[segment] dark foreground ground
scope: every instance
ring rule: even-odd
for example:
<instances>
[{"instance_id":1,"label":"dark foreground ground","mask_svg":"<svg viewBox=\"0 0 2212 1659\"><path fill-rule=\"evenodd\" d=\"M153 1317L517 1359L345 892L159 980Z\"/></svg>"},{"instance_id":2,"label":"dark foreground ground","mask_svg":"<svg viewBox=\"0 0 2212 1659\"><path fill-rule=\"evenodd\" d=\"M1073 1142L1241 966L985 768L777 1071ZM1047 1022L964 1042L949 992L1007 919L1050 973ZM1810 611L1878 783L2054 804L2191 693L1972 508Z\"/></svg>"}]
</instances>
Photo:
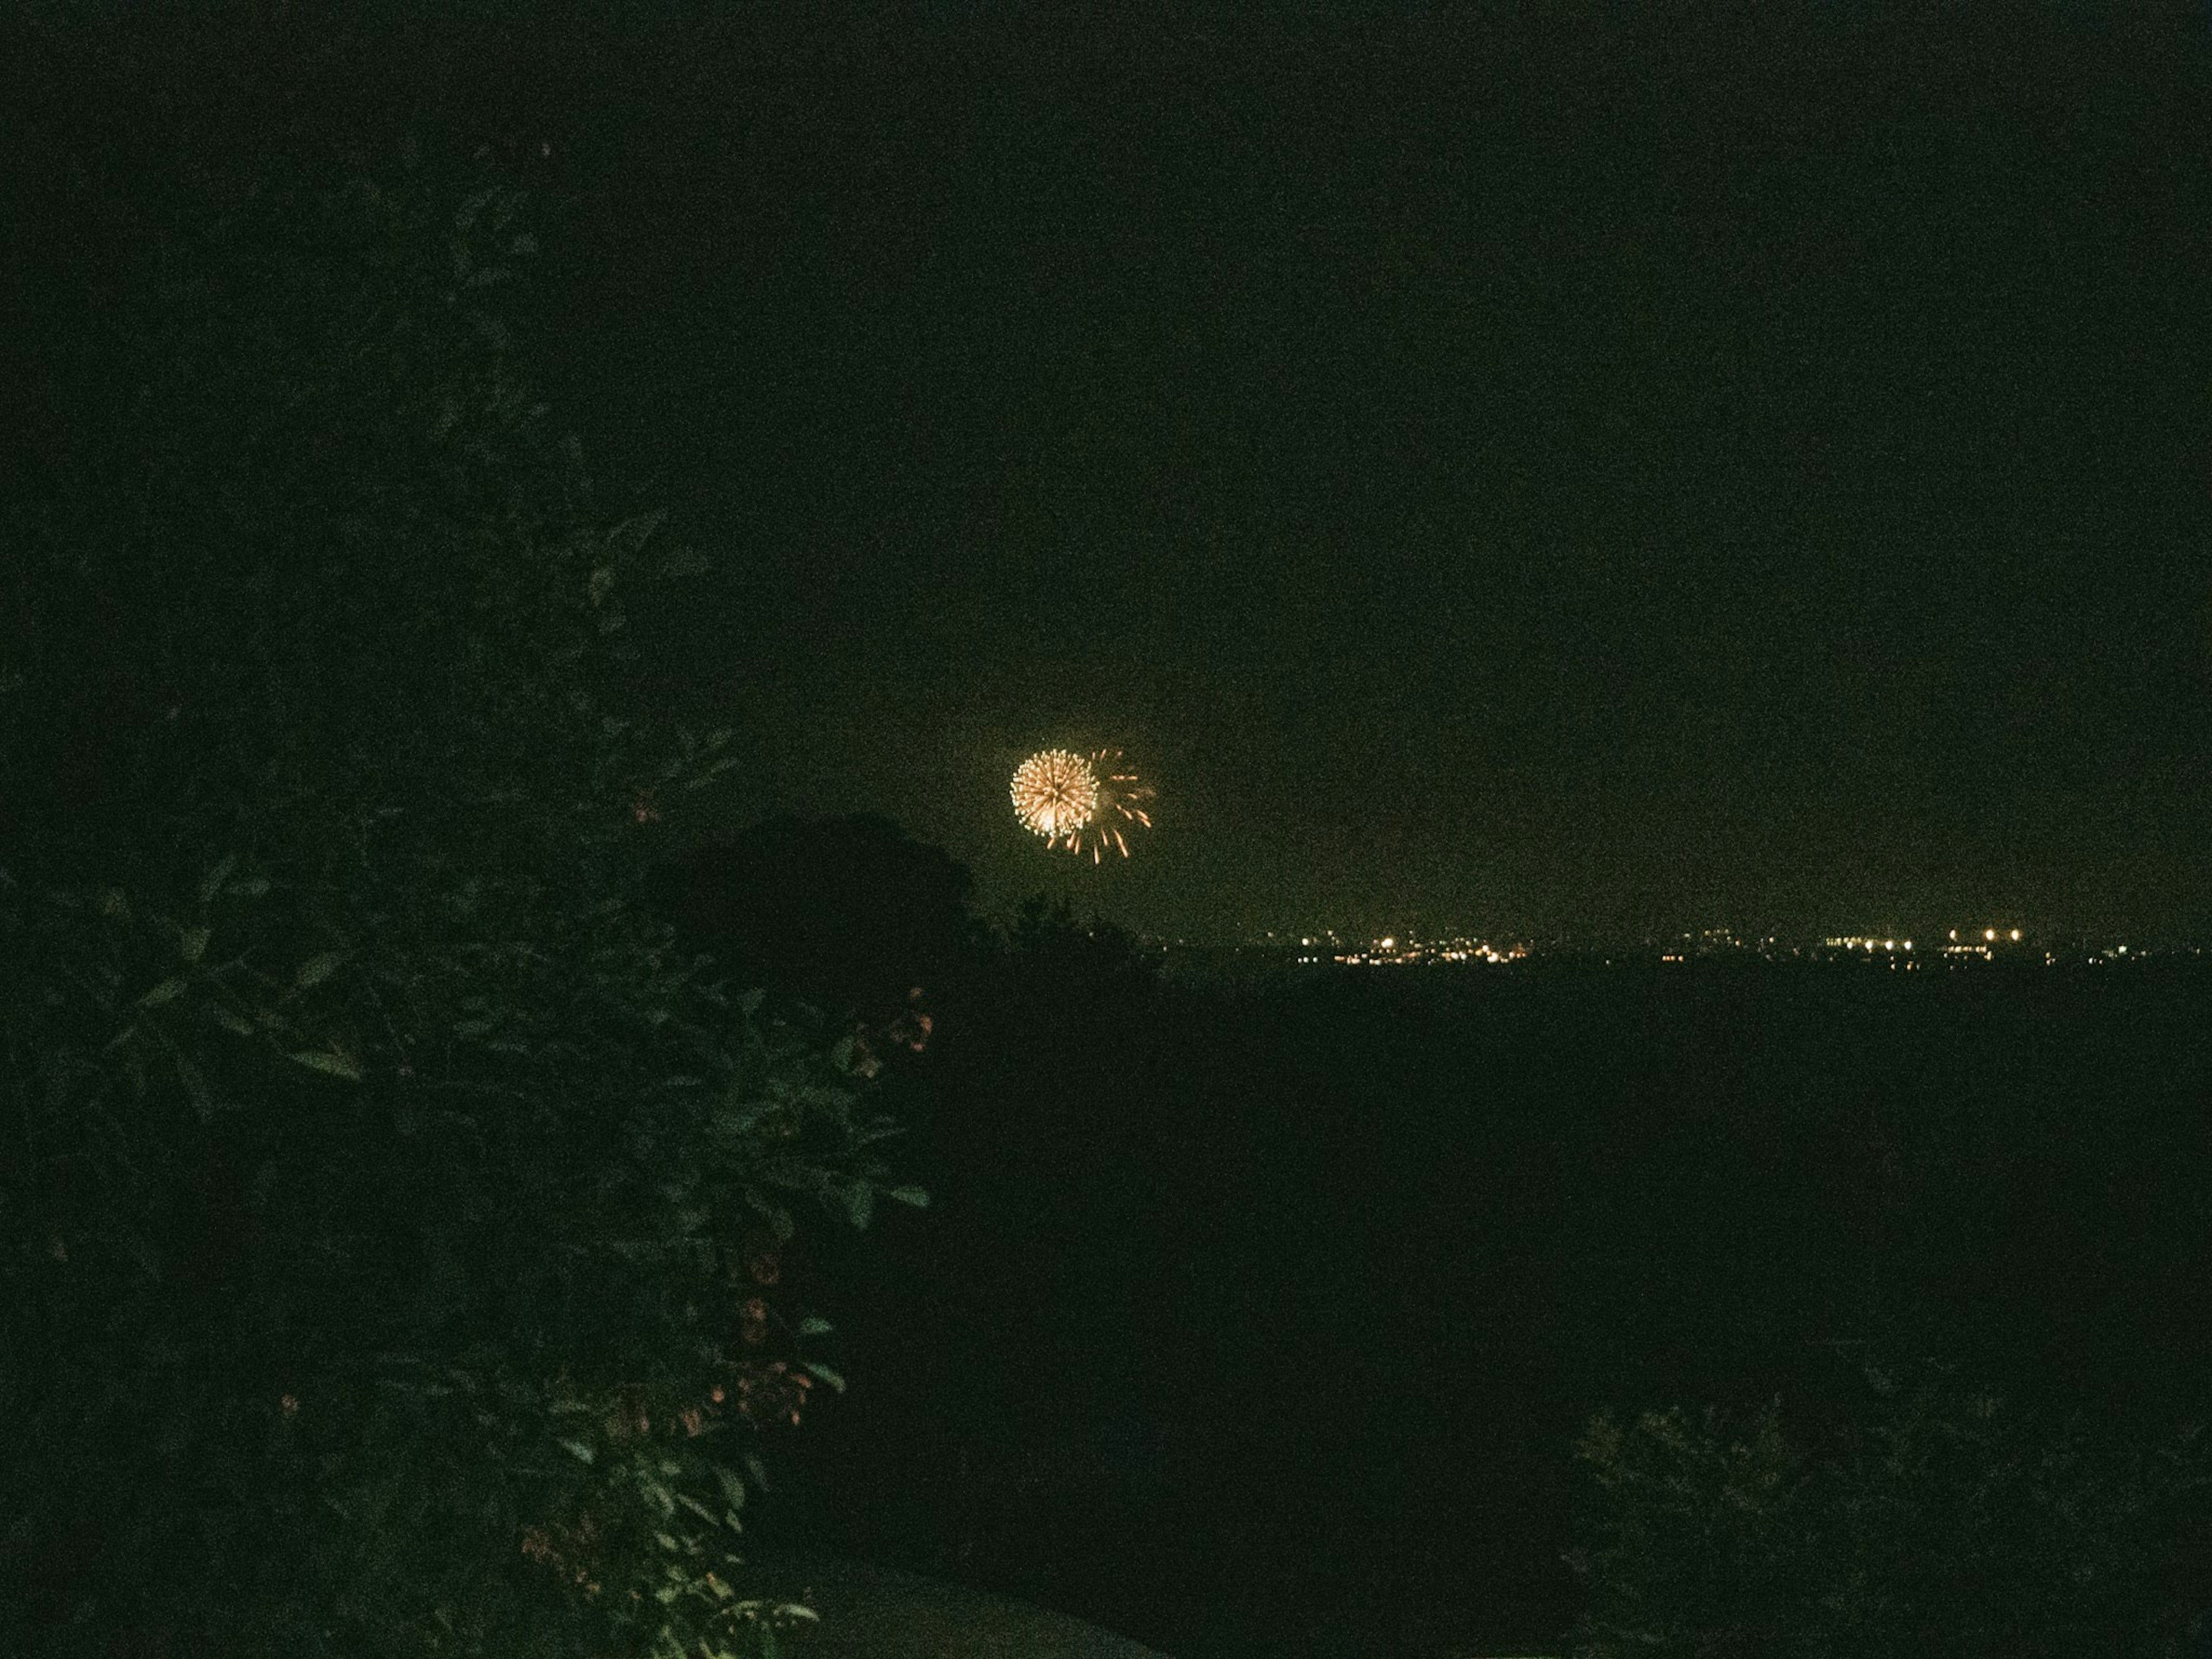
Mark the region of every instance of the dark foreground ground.
<instances>
[{"instance_id":1,"label":"dark foreground ground","mask_svg":"<svg viewBox=\"0 0 2212 1659\"><path fill-rule=\"evenodd\" d=\"M785 1446L763 1542L798 1541L1026 1597L1186 1659L1264 1653L1430 1655L1555 1651L1576 1602L1567 1568L1575 1431L1595 1408L1665 1403L1847 1401L1862 1341L1943 1359L2017 1397L2151 1420L2202 1406L2212 1320L2212 976L2194 970L1901 975L1838 969L1545 970L1334 978L1240 994L1109 988L1087 1002L1046 994L948 1000L907 1157L937 1200L815 1261L805 1289L838 1323L850 1388Z\"/></svg>"},{"instance_id":2,"label":"dark foreground ground","mask_svg":"<svg viewBox=\"0 0 2212 1659\"><path fill-rule=\"evenodd\" d=\"M818 1611L818 1620L790 1625L781 1644L791 1654L815 1659L1160 1659L1152 1650L1091 1625L1002 1595L868 1564L820 1556L757 1558L757 1592L778 1600L793 1600Z\"/></svg>"}]
</instances>

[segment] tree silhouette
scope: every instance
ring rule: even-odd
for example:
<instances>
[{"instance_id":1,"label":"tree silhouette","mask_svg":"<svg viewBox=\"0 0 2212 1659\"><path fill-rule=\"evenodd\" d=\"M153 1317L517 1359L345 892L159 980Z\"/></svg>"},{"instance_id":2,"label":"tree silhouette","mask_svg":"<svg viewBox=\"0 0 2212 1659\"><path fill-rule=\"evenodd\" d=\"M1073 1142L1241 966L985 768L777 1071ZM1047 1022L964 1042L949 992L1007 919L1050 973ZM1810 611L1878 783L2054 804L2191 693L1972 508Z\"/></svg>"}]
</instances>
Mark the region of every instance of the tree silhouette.
<instances>
[{"instance_id":1,"label":"tree silhouette","mask_svg":"<svg viewBox=\"0 0 2212 1659\"><path fill-rule=\"evenodd\" d=\"M816 820L783 815L750 825L729 840L705 846L654 872L653 898L691 947L708 952L731 977L876 1024L892 1019L959 970L979 936L966 904L972 884L969 872L940 849L916 841L880 815L857 814Z\"/></svg>"},{"instance_id":2,"label":"tree silhouette","mask_svg":"<svg viewBox=\"0 0 2212 1659\"><path fill-rule=\"evenodd\" d=\"M177 184L176 233L127 275L61 374L77 422L48 475L2 502L0 714L25 739L0 748L0 1405L16 1430L0 1448L0 1652L738 1653L775 1611L744 1599L733 1545L755 1433L791 1421L826 1367L801 1357L817 1328L770 1289L802 1198L865 1226L883 1183L858 1047L762 1017L760 1000L702 981L636 898L647 860L634 803L727 770L726 738L659 727L629 671L628 599L693 567L659 541L657 514L610 514L531 388L497 301L534 248L520 193L482 155L362 168L277 161Z\"/></svg>"}]
</instances>

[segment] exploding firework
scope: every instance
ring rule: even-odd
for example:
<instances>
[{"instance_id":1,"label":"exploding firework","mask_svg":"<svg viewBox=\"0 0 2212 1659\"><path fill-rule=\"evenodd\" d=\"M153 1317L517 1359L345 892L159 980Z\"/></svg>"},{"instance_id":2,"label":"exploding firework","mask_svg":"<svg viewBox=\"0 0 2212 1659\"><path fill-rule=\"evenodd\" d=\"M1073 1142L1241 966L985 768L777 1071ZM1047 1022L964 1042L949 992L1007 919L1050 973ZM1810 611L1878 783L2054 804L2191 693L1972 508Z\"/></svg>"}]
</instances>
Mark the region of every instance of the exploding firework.
<instances>
[{"instance_id":1,"label":"exploding firework","mask_svg":"<svg viewBox=\"0 0 2212 1659\"><path fill-rule=\"evenodd\" d=\"M1053 844L1078 836L1096 818L1099 805L1099 780L1094 769L1082 756L1057 748L1036 753L1024 761L1012 776L1011 793L1016 813L1024 827Z\"/></svg>"},{"instance_id":2,"label":"exploding firework","mask_svg":"<svg viewBox=\"0 0 2212 1659\"><path fill-rule=\"evenodd\" d=\"M1054 847L1062 847L1077 854L1088 848L1097 864L1109 844L1126 857L1129 854L1124 830L1130 826L1150 827L1150 817L1140 805L1156 793L1133 772L1122 769L1120 750L1099 750L1089 757L1058 749L1037 752L1024 761L1012 777L1011 793L1017 817L1024 826Z\"/></svg>"}]
</instances>

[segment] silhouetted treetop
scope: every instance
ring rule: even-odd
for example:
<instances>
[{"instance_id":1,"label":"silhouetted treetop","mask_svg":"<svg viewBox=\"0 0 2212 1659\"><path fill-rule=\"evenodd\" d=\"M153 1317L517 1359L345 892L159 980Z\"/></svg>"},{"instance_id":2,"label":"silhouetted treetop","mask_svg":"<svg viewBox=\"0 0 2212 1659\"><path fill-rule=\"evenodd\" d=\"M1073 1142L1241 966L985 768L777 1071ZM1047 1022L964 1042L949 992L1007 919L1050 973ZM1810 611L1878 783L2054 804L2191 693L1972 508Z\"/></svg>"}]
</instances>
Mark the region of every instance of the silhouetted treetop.
<instances>
[{"instance_id":1,"label":"silhouetted treetop","mask_svg":"<svg viewBox=\"0 0 2212 1659\"><path fill-rule=\"evenodd\" d=\"M956 968L976 935L966 903L973 884L969 872L939 848L911 839L898 825L878 815L855 814L818 819L782 814L748 827L731 839L698 848L656 872L656 899L692 945L714 957L725 973L818 1005L830 1012L887 1019L906 1006L917 988L927 992Z\"/></svg>"}]
</instances>

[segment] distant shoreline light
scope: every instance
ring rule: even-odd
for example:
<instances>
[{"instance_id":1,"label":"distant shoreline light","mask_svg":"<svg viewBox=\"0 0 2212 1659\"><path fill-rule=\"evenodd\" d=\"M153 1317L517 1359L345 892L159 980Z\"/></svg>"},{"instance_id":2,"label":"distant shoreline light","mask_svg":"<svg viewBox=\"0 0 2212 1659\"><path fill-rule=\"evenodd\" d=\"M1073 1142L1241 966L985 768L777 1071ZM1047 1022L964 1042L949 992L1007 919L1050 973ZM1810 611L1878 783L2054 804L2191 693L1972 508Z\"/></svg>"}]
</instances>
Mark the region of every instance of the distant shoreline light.
<instances>
[{"instance_id":1,"label":"distant shoreline light","mask_svg":"<svg viewBox=\"0 0 2212 1659\"><path fill-rule=\"evenodd\" d=\"M1749 937L1723 927L1682 933L1672 940L1645 936L1640 945L1565 937L1542 943L1522 939L1507 945L1462 933L1421 938L1398 932L1374 936L1363 943L1324 928L1248 937L1240 944L1193 945L1178 939L1173 948L1207 957L1310 969L1500 964L1544 957L1557 961L1643 962L1679 965L1699 961L1881 964L1896 971L1933 966L1959 968L2006 962L2054 967L2202 960L2210 947L2179 942L2146 952L2135 943L2093 944L2079 937L2029 943L2025 950L2010 950L2027 939L2027 929L2007 926L1979 928L1982 936L1923 950L1917 936L1825 934L1794 940L1774 933ZM1960 929L1946 930L1954 940Z\"/></svg>"}]
</instances>

